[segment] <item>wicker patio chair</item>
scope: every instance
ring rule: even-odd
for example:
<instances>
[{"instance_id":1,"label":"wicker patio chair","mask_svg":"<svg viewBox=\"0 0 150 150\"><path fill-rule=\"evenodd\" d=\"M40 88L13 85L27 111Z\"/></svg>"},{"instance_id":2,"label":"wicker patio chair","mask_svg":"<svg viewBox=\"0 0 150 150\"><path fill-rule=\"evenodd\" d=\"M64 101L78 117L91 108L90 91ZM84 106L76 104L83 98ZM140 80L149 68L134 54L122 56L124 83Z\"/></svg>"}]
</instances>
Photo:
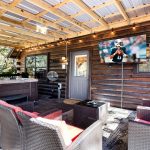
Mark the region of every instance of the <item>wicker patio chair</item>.
<instances>
[{"instance_id":1,"label":"wicker patio chair","mask_svg":"<svg viewBox=\"0 0 150 150\"><path fill-rule=\"evenodd\" d=\"M142 105L145 106L150 107L150 100L144 99L143 98Z\"/></svg>"},{"instance_id":2,"label":"wicker patio chair","mask_svg":"<svg viewBox=\"0 0 150 150\"><path fill-rule=\"evenodd\" d=\"M148 121L150 121L150 107L142 106L137 106L137 118L140 119Z\"/></svg>"},{"instance_id":3,"label":"wicker patio chair","mask_svg":"<svg viewBox=\"0 0 150 150\"><path fill-rule=\"evenodd\" d=\"M94 123L80 134L74 142L68 147L66 146L63 138L58 127L56 127L53 125L41 121L36 118L32 118L28 117L24 114L21 112L19 112L17 113L23 124L23 129L26 141L24 142L26 150L32 149L33 150L78 150L102 150L102 131L101 122L99 121L97 121Z\"/></svg>"},{"instance_id":4,"label":"wicker patio chair","mask_svg":"<svg viewBox=\"0 0 150 150\"><path fill-rule=\"evenodd\" d=\"M45 127L47 126L42 126L41 124L35 123L29 120L32 118L28 116L21 112L17 112L18 117L20 118L23 126L24 140L24 144L25 150L63 150L65 146L64 142L62 141L62 137L59 133L57 129L53 126Z\"/></svg>"},{"instance_id":5,"label":"wicker patio chair","mask_svg":"<svg viewBox=\"0 0 150 150\"><path fill-rule=\"evenodd\" d=\"M129 123L128 130L128 150L149 150L150 148L150 124L142 123L134 121L130 121Z\"/></svg>"},{"instance_id":6,"label":"wicker patio chair","mask_svg":"<svg viewBox=\"0 0 150 150\"><path fill-rule=\"evenodd\" d=\"M23 137L22 132L21 125L16 117L16 116L14 112L11 108L6 107L2 105L0 105L0 115L1 131L0 137L1 143L1 148L4 150L23 150Z\"/></svg>"}]
</instances>

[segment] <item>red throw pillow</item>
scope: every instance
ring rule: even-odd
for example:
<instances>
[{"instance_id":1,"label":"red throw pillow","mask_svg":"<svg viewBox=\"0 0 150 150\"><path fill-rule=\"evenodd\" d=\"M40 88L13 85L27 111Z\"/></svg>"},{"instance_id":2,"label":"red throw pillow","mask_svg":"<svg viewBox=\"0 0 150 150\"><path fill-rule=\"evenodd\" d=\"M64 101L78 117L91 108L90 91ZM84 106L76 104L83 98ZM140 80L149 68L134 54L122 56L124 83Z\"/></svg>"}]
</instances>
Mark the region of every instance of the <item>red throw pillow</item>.
<instances>
[{"instance_id":1,"label":"red throw pillow","mask_svg":"<svg viewBox=\"0 0 150 150\"><path fill-rule=\"evenodd\" d=\"M62 110L57 110L59 111L56 111L52 113L51 113L48 115L44 116L44 118L49 119L53 119L60 120L56 118L59 118L62 114Z\"/></svg>"}]
</instances>

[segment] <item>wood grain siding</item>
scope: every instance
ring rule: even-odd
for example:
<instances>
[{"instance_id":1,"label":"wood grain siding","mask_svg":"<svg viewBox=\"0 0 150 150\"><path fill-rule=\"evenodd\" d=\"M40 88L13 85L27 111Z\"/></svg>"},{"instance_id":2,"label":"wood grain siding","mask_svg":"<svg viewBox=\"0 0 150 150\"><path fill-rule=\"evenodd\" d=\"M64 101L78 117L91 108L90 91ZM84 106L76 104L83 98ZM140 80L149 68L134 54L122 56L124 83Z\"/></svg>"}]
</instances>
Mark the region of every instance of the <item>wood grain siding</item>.
<instances>
[{"instance_id":1,"label":"wood grain siding","mask_svg":"<svg viewBox=\"0 0 150 150\"><path fill-rule=\"evenodd\" d=\"M68 55L69 57L69 52L73 51L86 50L90 50L91 54L90 58L91 70L90 69L91 75L90 77L91 81L90 94L92 99L110 102L112 106L116 106L120 107L121 95L121 88L122 84L121 79L121 74L122 70L121 65L115 64L110 65L106 64L100 64L100 60L98 48L98 43L103 40L107 40L111 39L137 35L140 34L147 34L147 43L150 43L150 22L145 22L147 23L142 23L137 25L136 31L132 31L132 26L124 27L114 30L115 35L111 36L110 31L106 31L97 33L97 38L93 38L92 35L88 35L71 39L71 43L68 47ZM150 99L150 76L145 75L135 74L135 69L137 66L137 64L131 64L125 63L124 67L123 94L123 107L135 109L137 105L141 105L144 99ZM56 46L53 48L40 50L38 51L33 51L32 53L39 53L50 52L49 63L49 70L57 71L59 75L59 82L63 83L62 96L64 98L66 90L68 93L68 85L66 80L69 76L68 73L66 77L66 70L62 70L59 62L52 60L59 60L63 56L65 56L65 45L61 46ZM49 89L51 85L48 83L42 83L43 86L40 91L42 93L47 94L49 93ZM24 62L24 58L32 52L23 52L21 57L22 65ZM79 38L83 40L83 44L78 42ZM24 66L21 67L24 68Z\"/></svg>"},{"instance_id":2,"label":"wood grain siding","mask_svg":"<svg viewBox=\"0 0 150 150\"><path fill-rule=\"evenodd\" d=\"M142 100L145 99L150 99L150 93L149 95L150 87L150 79L148 78L142 78L142 80L133 77L133 71L135 66L136 68L136 64L124 64L124 68L123 72L124 74L123 87L123 91L122 90L122 65L120 64L110 64L112 65L106 64L101 64L94 61L98 56L99 58L98 49L94 49L93 52L92 74L92 78L91 95L92 99L100 100L104 101L111 102L111 105L120 107L121 102L121 92L123 92L123 102L123 107L132 108L136 108L137 105L142 105Z\"/></svg>"}]
</instances>

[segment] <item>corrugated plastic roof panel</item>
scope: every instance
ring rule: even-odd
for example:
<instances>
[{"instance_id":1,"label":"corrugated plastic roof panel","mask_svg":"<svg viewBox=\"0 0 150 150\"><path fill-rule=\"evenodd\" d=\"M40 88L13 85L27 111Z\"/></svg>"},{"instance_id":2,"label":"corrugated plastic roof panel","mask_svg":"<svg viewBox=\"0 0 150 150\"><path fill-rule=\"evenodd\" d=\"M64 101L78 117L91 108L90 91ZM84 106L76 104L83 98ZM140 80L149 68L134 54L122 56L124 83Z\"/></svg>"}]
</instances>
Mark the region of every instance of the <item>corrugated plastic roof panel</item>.
<instances>
[{"instance_id":1,"label":"corrugated plastic roof panel","mask_svg":"<svg viewBox=\"0 0 150 150\"><path fill-rule=\"evenodd\" d=\"M101 25L97 22L87 22L86 25L90 28L95 28Z\"/></svg>"},{"instance_id":2,"label":"corrugated plastic roof panel","mask_svg":"<svg viewBox=\"0 0 150 150\"><path fill-rule=\"evenodd\" d=\"M145 10L147 14L150 14L150 5L149 7L145 7Z\"/></svg>"},{"instance_id":3,"label":"corrugated plastic roof panel","mask_svg":"<svg viewBox=\"0 0 150 150\"><path fill-rule=\"evenodd\" d=\"M81 10L78 6L71 2L68 3L60 7L59 9L69 15L73 15L81 11Z\"/></svg>"},{"instance_id":4,"label":"corrugated plastic roof panel","mask_svg":"<svg viewBox=\"0 0 150 150\"><path fill-rule=\"evenodd\" d=\"M24 10L29 12L33 14L37 14L43 11L43 9L32 4L26 1L22 1L18 6L17 4L17 7Z\"/></svg>"},{"instance_id":5,"label":"corrugated plastic roof panel","mask_svg":"<svg viewBox=\"0 0 150 150\"><path fill-rule=\"evenodd\" d=\"M130 17L128 18L135 18L137 15L135 11L131 11L126 14Z\"/></svg>"},{"instance_id":6,"label":"corrugated plastic roof panel","mask_svg":"<svg viewBox=\"0 0 150 150\"><path fill-rule=\"evenodd\" d=\"M60 31L59 34L64 35L66 35L66 33L62 31Z\"/></svg>"},{"instance_id":7,"label":"corrugated plastic roof panel","mask_svg":"<svg viewBox=\"0 0 150 150\"><path fill-rule=\"evenodd\" d=\"M141 8L141 9L136 10L135 9L137 16L145 15L146 13L146 12L145 8Z\"/></svg>"},{"instance_id":8,"label":"corrugated plastic roof panel","mask_svg":"<svg viewBox=\"0 0 150 150\"><path fill-rule=\"evenodd\" d=\"M70 30L75 32L79 32L82 31L80 28L76 27L71 27Z\"/></svg>"},{"instance_id":9,"label":"corrugated plastic roof panel","mask_svg":"<svg viewBox=\"0 0 150 150\"><path fill-rule=\"evenodd\" d=\"M115 5L109 5L111 6L107 6L96 10L94 11L100 16L104 17L110 14L112 14L118 12L119 12Z\"/></svg>"},{"instance_id":10,"label":"corrugated plastic roof panel","mask_svg":"<svg viewBox=\"0 0 150 150\"><path fill-rule=\"evenodd\" d=\"M18 21L22 21L27 18L11 13L12 12L7 12L4 14L2 15L11 19L13 19Z\"/></svg>"},{"instance_id":11,"label":"corrugated plastic roof panel","mask_svg":"<svg viewBox=\"0 0 150 150\"><path fill-rule=\"evenodd\" d=\"M56 31L58 29L53 28L48 26L48 30L52 31Z\"/></svg>"},{"instance_id":12,"label":"corrugated plastic roof panel","mask_svg":"<svg viewBox=\"0 0 150 150\"><path fill-rule=\"evenodd\" d=\"M1 0L4 2L8 3L12 3L14 1L12 0Z\"/></svg>"},{"instance_id":13,"label":"corrugated plastic roof panel","mask_svg":"<svg viewBox=\"0 0 150 150\"><path fill-rule=\"evenodd\" d=\"M83 14L74 18L80 22L87 22L93 19L92 18L92 17L87 14Z\"/></svg>"},{"instance_id":14,"label":"corrugated plastic roof panel","mask_svg":"<svg viewBox=\"0 0 150 150\"><path fill-rule=\"evenodd\" d=\"M111 23L119 21L124 20L123 16L120 14L118 15L116 15L112 17L105 18L106 22Z\"/></svg>"},{"instance_id":15,"label":"corrugated plastic roof panel","mask_svg":"<svg viewBox=\"0 0 150 150\"><path fill-rule=\"evenodd\" d=\"M6 30L5 32L15 35L19 35L19 34L15 32L9 31Z\"/></svg>"},{"instance_id":16,"label":"corrugated plastic roof panel","mask_svg":"<svg viewBox=\"0 0 150 150\"><path fill-rule=\"evenodd\" d=\"M122 0L122 2L121 2L123 7L126 9L134 7L133 6L133 4L128 0Z\"/></svg>"},{"instance_id":17,"label":"corrugated plastic roof panel","mask_svg":"<svg viewBox=\"0 0 150 150\"><path fill-rule=\"evenodd\" d=\"M44 0L44 1L53 6L58 4L64 1L62 0Z\"/></svg>"},{"instance_id":18,"label":"corrugated plastic roof panel","mask_svg":"<svg viewBox=\"0 0 150 150\"><path fill-rule=\"evenodd\" d=\"M51 21L55 21L59 19L59 17L54 14L53 14L49 12L43 16L43 18Z\"/></svg>"},{"instance_id":19,"label":"corrugated plastic roof panel","mask_svg":"<svg viewBox=\"0 0 150 150\"><path fill-rule=\"evenodd\" d=\"M36 25L40 25L41 24L35 21L31 20L29 21L28 22L28 23L36 26Z\"/></svg>"},{"instance_id":20,"label":"corrugated plastic roof panel","mask_svg":"<svg viewBox=\"0 0 150 150\"><path fill-rule=\"evenodd\" d=\"M131 11L127 13L130 18L132 18L144 15L149 14L150 14L150 6L148 7L146 7L135 10Z\"/></svg>"},{"instance_id":21,"label":"corrugated plastic roof panel","mask_svg":"<svg viewBox=\"0 0 150 150\"><path fill-rule=\"evenodd\" d=\"M82 0L85 4L91 8L95 6L99 5L103 3L107 3L106 2L111 0Z\"/></svg>"},{"instance_id":22,"label":"corrugated plastic roof panel","mask_svg":"<svg viewBox=\"0 0 150 150\"><path fill-rule=\"evenodd\" d=\"M8 23L4 21L0 21L0 24L7 26L10 26L10 24L8 24Z\"/></svg>"},{"instance_id":23,"label":"corrugated plastic roof panel","mask_svg":"<svg viewBox=\"0 0 150 150\"><path fill-rule=\"evenodd\" d=\"M72 24L66 21L61 21L63 22L59 22L58 24L64 27L68 27L72 25Z\"/></svg>"},{"instance_id":24,"label":"corrugated plastic roof panel","mask_svg":"<svg viewBox=\"0 0 150 150\"><path fill-rule=\"evenodd\" d=\"M19 26L15 26L15 28L20 29L24 31L30 31L27 29Z\"/></svg>"},{"instance_id":25,"label":"corrugated plastic roof panel","mask_svg":"<svg viewBox=\"0 0 150 150\"><path fill-rule=\"evenodd\" d=\"M150 3L150 0L122 0L122 4L125 9L126 9L139 6L142 5Z\"/></svg>"}]
</instances>

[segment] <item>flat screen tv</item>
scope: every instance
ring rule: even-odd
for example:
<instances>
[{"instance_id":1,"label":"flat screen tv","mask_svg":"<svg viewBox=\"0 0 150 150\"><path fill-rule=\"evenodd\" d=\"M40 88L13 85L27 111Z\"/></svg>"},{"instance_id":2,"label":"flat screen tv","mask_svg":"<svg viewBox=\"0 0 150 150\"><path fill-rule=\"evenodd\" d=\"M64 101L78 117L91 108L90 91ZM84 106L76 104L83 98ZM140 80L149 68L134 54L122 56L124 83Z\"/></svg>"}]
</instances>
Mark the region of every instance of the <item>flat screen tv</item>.
<instances>
[{"instance_id":1,"label":"flat screen tv","mask_svg":"<svg viewBox=\"0 0 150 150\"><path fill-rule=\"evenodd\" d=\"M134 62L138 60L142 60L141 61L146 58L146 35L138 35L136 36L128 37L117 39L109 40L105 41L101 41L99 44L99 51L100 57L102 61L100 62L110 63L127 62Z\"/></svg>"}]
</instances>

